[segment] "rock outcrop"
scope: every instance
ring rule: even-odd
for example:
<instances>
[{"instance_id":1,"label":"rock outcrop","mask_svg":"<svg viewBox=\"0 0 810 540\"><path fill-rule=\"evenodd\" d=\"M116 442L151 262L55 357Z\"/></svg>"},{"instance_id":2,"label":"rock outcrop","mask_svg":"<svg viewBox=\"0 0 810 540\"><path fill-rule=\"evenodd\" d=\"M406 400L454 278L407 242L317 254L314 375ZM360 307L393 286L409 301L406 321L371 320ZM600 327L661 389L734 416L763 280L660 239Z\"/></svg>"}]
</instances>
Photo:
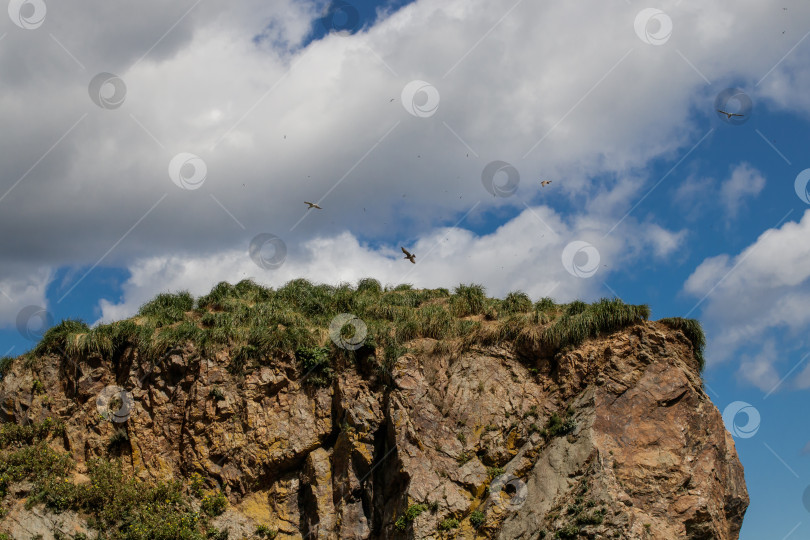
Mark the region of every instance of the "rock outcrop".
<instances>
[{"instance_id":1,"label":"rock outcrop","mask_svg":"<svg viewBox=\"0 0 810 540\"><path fill-rule=\"evenodd\" d=\"M126 441L115 450L129 473L144 479L190 478L196 472L208 488L219 488L228 496L229 508L215 522L234 538L252 538L260 525L278 532L277 539L504 538L737 539L748 502L743 470L721 416L704 391L692 344L683 334L660 323L645 321L553 355L508 343L462 347L427 338L413 339L387 375L373 368L374 349L364 347L337 363L329 385L311 385L293 357L232 374L228 349L207 357L191 343L171 351L156 362L144 362L135 346L110 359L94 353L73 362L54 354L29 367L17 361L0 383L0 416L3 422L28 423L51 417L65 421L64 437L51 442L72 454L81 476L89 459L110 454L110 439L118 429L126 429ZM39 505L26 512L10 492L3 505L11 509L0 521L0 531L22 538L24 527L49 537L48 526L55 518L69 523L73 534L88 529L75 514L52 516ZM102 417L105 407L127 421L111 422ZM118 394L107 387L124 388L120 403L107 403ZM37 380L46 391L31 391Z\"/></svg>"}]
</instances>

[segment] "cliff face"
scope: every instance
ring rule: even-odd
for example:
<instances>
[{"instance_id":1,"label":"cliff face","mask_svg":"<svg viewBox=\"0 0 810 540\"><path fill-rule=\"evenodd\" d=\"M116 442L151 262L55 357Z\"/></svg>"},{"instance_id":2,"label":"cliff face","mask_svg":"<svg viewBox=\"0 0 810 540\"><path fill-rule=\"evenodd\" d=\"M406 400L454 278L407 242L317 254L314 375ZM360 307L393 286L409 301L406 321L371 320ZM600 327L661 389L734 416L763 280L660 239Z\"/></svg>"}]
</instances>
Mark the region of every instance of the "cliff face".
<instances>
[{"instance_id":1,"label":"cliff face","mask_svg":"<svg viewBox=\"0 0 810 540\"><path fill-rule=\"evenodd\" d=\"M254 538L259 525L278 532L277 538L363 539L368 538L648 538L737 539L748 501L742 467L718 411L704 392L692 347L685 335L658 322L644 321L553 356L538 346L507 343L461 347L426 338L413 339L387 375L374 368L374 348L364 347L337 361L329 384L313 385L294 358L249 367L236 376L227 368L234 360L228 350L202 356L192 342L169 351L155 363L143 362L136 347L127 347L114 360L95 353L71 361L56 354L31 367L17 361L0 384L0 413L4 422L29 423L56 416L66 423L64 435L49 442L70 452L78 464L78 483L90 458L107 455L115 429L125 429L128 437L117 449L127 470L142 479L187 478L198 472L208 487L221 487L230 505L214 522L234 538ZM55 522L71 518L73 531L85 530L81 516L50 515L39 506L29 510L14 502L11 490L0 529L20 539ZM108 422L98 413L117 413L124 422Z\"/></svg>"}]
</instances>

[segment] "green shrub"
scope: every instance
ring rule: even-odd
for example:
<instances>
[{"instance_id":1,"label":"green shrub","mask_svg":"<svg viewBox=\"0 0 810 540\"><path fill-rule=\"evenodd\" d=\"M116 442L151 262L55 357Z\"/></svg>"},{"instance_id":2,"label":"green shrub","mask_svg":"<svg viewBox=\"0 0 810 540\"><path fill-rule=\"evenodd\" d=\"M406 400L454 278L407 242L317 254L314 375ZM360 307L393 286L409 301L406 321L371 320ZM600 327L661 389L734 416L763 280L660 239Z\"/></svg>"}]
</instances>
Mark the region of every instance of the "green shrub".
<instances>
[{"instance_id":1,"label":"green shrub","mask_svg":"<svg viewBox=\"0 0 810 540\"><path fill-rule=\"evenodd\" d=\"M503 474L504 474L505 470L504 468L498 467L491 467L487 468L487 473L490 478L494 478Z\"/></svg>"},{"instance_id":2,"label":"green shrub","mask_svg":"<svg viewBox=\"0 0 810 540\"><path fill-rule=\"evenodd\" d=\"M476 510L471 513L470 518L470 524L476 529L483 525L485 521L485 516L483 512Z\"/></svg>"},{"instance_id":3,"label":"green shrub","mask_svg":"<svg viewBox=\"0 0 810 540\"><path fill-rule=\"evenodd\" d=\"M519 291L508 293L502 304L502 311L509 313L526 312L531 310L532 306L532 303L529 297L526 293Z\"/></svg>"},{"instance_id":4,"label":"green shrub","mask_svg":"<svg viewBox=\"0 0 810 540\"><path fill-rule=\"evenodd\" d=\"M485 289L482 285L474 284L467 285L461 284L454 289L454 293L451 299L451 305L455 316L462 317L481 314L484 310L486 302Z\"/></svg>"},{"instance_id":5,"label":"green shrub","mask_svg":"<svg viewBox=\"0 0 810 540\"><path fill-rule=\"evenodd\" d=\"M198 310L199 309L225 310L228 306L228 301L236 295L234 286L224 281L219 283L206 295L198 298L197 303Z\"/></svg>"},{"instance_id":6,"label":"green shrub","mask_svg":"<svg viewBox=\"0 0 810 540\"><path fill-rule=\"evenodd\" d=\"M326 347L306 347L300 348L296 351L296 358L300 363L306 377L305 382L317 386L325 387L331 384L334 374L333 370L330 364L330 350Z\"/></svg>"},{"instance_id":7,"label":"green shrub","mask_svg":"<svg viewBox=\"0 0 810 540\"><path fill-rule=\"evenodd\" d=\"M448 518L440 522L438 526L438 530L442 531L446 531L457 528L461 525L458 520L454 518Z\"/></svg>"},{"instance_id":8,"label":"green shrub","mask_svg":"<svg viewBox=\"0 0 810 540\"><path fill-rule=\"evenodd\" d=\"M557 413L552 413L546 424L545 429L550 437L555 437L565 435L572 432L576 428L577 424L575 420L569 416L564 419L560 417Z\"/></svg>"},{"instance_id":9,"label":"green shrub","mask_svg":"<svg viewBox=\"0 0 810 540\"><path fill-rule=\"evenodd\" d=\"M406 510L403 515L398 518L395 523L396 528L401 531L405 531L410 524L422 513L428 510L427 506L423 504L411 504Z\"/></svg>"},{"instance_id":10,"label":"green shrub","mask_svg":"<svg viewBox=\"0 0 810 540\"><path fill-rule=\"evenodd\" d=\"M705 366L704 349L706 344L705 335L699 321L695 319L687 319L678 317L660 319L658 322L662 323L672 329L681 331L692 344L693 354L698 362L700 371L703 371Z\"/></svg>"},{"instance_id":11,"label":"green shrub","mask_svg":"<svg viewBox=\"0 0 810 540\"><path fill-rule=\"evenodd\" d=\"M575 300L567 305L564 310L564 315L572 316L579 314L583 312L588 308L588 304L584 302L579 300Z\"/></svg>"},{"instance_id":12,"label":"green shrub","mask_svg":"<svg viewBox=\"0 0 810 540\"><path fill-rule=\"evenodd\" d=\"M0 359L0 381L9 373L13 365L15 358L10 356L5 356Z\"/></svg>"},{"instance_id":13,"label":"green shrub","mask_svg":"<svg viewBox=\"0 0 810 540\"><path fill-rule=\"evenodd\" d=\"M551 311L556 310L557 306L553 299L548 297L544 297L537 301L534 306L535 310L539 312L547 312Z\"/></svg>"},{"instance_id":14,"label":"green shrub","mask_svg":"<svg viewBox=\"0 0 810 540\"><path fill-rule=\"evenodd\" d=\"M75 343L77 335L89 333L89 327L83 321L76 319L66 319L47 330L40 341L34 349L34 353L39 356L47 354L61 354L69 352L69 343Z\"/></svg>"},{"instance_id":15,"label":"green shrub","mask_svg":"<svg viewBox=\"0 0 810 540\"><path fill-rule=\"evenodd\" d=\"M365 293L369 294L378 295L382 293L383 289L381 284L378 280L371 278L364 278L359 280L356 289L358 293Z\"/></svg>"},{"instance_id":16,"label":"green shrub","mask_svg":"<svg viewBox=\"0 0 810 540\"><path fill-rule=\"evenodd\" d=\"M206 514L213 517L220 515L224 512L228 504L227 497L220 491L214 492L216 493L205 495L201 501L201 510Z\"/></svg>"},{"instance_id":17,"label":"green shrub","mask_svg":"<svg viewBox=\"0 0 810 540\"><path fill-rule=\"evenodd\" d=\"M270 529L270 528L264 525L259 525L256 530L256 535L263 539L271 539L269 540L275 539L278 534L277 530Z\"/></svg>"},{"instance_id":18,"label":"green shrub","mask_svg":"<svg viewBox=\"0 0 810 540\"><path fill-rule=\"evenodd\" d=\"M455 321L450 312L441 305L430 305L422 308L418 311L418 318L420 325L419 332L422 337L430 338L438 340L454 337L455 331Z\"/></svg>"},{"instance_id":19,"label":"green shrub","mask_svg":"<svg viewBox=\"0 0 810 540\"><path fill-rule=\"evenodd\" d=\"M577 525L573 524L568 524L561 528L557 530L555 534L557 538L564 539L568 539L577 538L581 530Z\"/></svg>"},{"instance_id":20,"label":"green shrub","mask_svg":"<svg viewBox=\"0 0 810 540\"><path fill-rule=\"evenodd\" d=\"M409 291L413 290L413 284L409 284L405 283L407 284L400 284L394 287L393 291Z\"/></svg>"},{"instance_id":21,"label":"green shrub","mask_svg":"<svg viewBox=\"0 0 810 540\"><path fill-rule=\"evenodd\" d=\"M630 325L646 320L649 316L649 307L645 305L628 305L617 299L603 299L582 309L583 303L575 302L569 305L564 314L542 332L541 341L548 347L554 350L559 350L565 347L572 347L581 344L585 339L598 336L601 332L611 332Z\"/></svg>"},{"instance_id":22,"label":"green shrub","mask_svg":"<svg viewBox=\"0 0 810 540\"><path fill-rule=\"evenodd\" d=\"M185 313L192 310L194 306L194 299L188 291L182 291L176 294L168 293L163 293L158 295L152 300L142 305L139 310L138 315L150 318L154 322L157 327L165 326L177 322L182 321L185 317Z\"/></svg>"}]
</instances>

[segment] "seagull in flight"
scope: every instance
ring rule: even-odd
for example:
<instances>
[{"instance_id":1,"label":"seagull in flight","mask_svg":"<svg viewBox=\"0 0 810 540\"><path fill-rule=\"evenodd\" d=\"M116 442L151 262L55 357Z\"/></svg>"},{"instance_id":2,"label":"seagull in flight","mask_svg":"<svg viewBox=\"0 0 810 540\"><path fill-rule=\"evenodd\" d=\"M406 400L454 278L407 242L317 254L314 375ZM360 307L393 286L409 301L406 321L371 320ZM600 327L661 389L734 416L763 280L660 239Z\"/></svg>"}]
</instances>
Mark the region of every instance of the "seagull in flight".
<instances>
[{"instance_id":1,"label":"seagull in flight","mask_svg":"<svg viewBox=\"0 0 810 540\"><path fill-rule=\"evenodd\" d=\"M309 209L314 208L319 209L323 209L318 204L309 202L308 201L304 201L305 204L309 205L308 208Z\"/></svg>"},{"instance_id":2,"label":"seagull in flight","mask_svg":"<svg viewBox=\"0 0 810 540\"><path fill-rule=\"evenodd\" d=\"M550 180L544 180L546 181L541 181L541 186L544 187L548 184L552 183L552 181Z\"/></svg>"},{"instance_id":3,"label":"seagull in flight","mask_svg":"<svg viewBox=\"0 0 810 540\"><path fill-rule=\"evenodd\" d=\"M726 115L729 120L733 117L735 116L737 117L741 117L745 115L736 113L731 113L718 109L717 108L717 112L721 113Z\"/></svg>"},{"instance_id":4,"label":"seagull in flight","mask_svg":"<svg viewBox=\"0 0 810 540\"><path fill-rule=\"evenodd\" d=\"M410 260L411 263L415 264L415 254L412 254L407 250L403 247L401 247L402 252L406 255L404 258Z\"/></svg>"}]
</instances>

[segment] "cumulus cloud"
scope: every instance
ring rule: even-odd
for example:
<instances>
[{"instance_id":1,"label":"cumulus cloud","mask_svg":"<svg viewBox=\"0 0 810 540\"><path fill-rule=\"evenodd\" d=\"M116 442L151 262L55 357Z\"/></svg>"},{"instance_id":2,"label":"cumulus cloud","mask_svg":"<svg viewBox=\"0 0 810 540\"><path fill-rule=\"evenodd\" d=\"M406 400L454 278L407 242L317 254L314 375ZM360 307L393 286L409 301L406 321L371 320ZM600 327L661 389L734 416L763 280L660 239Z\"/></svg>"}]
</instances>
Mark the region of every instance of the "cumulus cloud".
<instances>
[{"instance_id":1,"label":"cumulus cloud","mask_svg":"<svg viewBox=\"0 0 810 540\"><path fill-rule=\"evenodd\" d=\"M807 345L806 333L810 325L810 312L806 309L810 302L810 210L806 210L799 222L788 221L779 227L767 230L753 243L736 255L722 254L704 260L687 279L684 290L698 299L703 309L701 317L711 333L707 353L710 362L722 362L735 357L741 349L759 352L742 363L740 373L743 378L763 389L772 385L777 375L777 367L786 356ZM774 348L768 338L775 332L783 332L790 347ZM797 380L800 387L805 387L808 376L803 372Z\"/></svg>"},{"instance_id":2,"label":"cumulus cloud","mask_svg":"<svg viewBox=\"0 0 810 540\"><path fill-rule=\"evenodd\" d=\"M177 270L243 253L247 241L260 232L271 232L303 250L313 238L334 238L333 231L348 231L360 246L433 238L479 202L481 210L521 212L540 191L538 178L554 178L553 188L577 209L564 217L569 226L600 239L639 199L650 159L673 159L707 133L712 116L690 113L710 102L726 80L762 78L787 51L778 43L747 39L753 32L776 31L781 22L770 7L754 0L738 1L733 13L718 3L668 6L676 30L663 46L644 44L632 30L638 7L601 4L419 0L352 36L334 35L306 44L310 26L323 7L323 2L241 0L227 5L205 2L184 6L151 0L113 7L99 0L84 0L80 9L50 3L43 27L26 31L7 23L0 58L1 121L16 128L0 133L5 168L0 191L0 227L13 233L0 236L0 277L20 281L37 269L104 264L147 273L145 261L171 261L167 271L154 270L157 288L171 288L173 275L184 275L190 289L196 278ZM607 239L606 254L639 248L664 257L684 242L683 233L631 215ZM790 90L800 95L803 79L788 80L780 74L784 66L805 73L809 52L799 47L758 87L777 108L810 107L781 98ZM481 184L482 169L492 160L507 160L521 173L516 197L494 199ZM182 190L169 179L169 162L182 151L200 156L208 174L197 190ZM119 108L102 109L88 96L90 80L100 72L114 73L126 84L125 99ZM422 118L403 107L402 89L415 78L432 84L441 98L436 113ZM490 268L491 289L507 289L510 277ZM325 211L306 215L302 200L321 200ZM294 270L333 277L315 261ZM640 228L639 219L650 226L640 241L622 233ZM405 105L420 104L421 95L405 96ZM810 6L801 5L792 15L810 15ZM474 241L480 250L494 248L483 238ZM496 257L486 257L477 262L494 268ZM520 259L522 254L503 254L502 259ZM559 251L544 264L555 266Z\"/></svg>"},{"instance_id":3,"label":"cumulus cloud","mask_svg":"<svg viewBox=\"0 0 810 540\"><path fill-rule=\"evenodd\" d=\"M747 163L742 163L734 168L729 178L723 182L720 188L720 196L728 214L732 219L736 216L745 198L757 196L765 185L765 179L760 172Z\"/></svg>"}]
</instances>

